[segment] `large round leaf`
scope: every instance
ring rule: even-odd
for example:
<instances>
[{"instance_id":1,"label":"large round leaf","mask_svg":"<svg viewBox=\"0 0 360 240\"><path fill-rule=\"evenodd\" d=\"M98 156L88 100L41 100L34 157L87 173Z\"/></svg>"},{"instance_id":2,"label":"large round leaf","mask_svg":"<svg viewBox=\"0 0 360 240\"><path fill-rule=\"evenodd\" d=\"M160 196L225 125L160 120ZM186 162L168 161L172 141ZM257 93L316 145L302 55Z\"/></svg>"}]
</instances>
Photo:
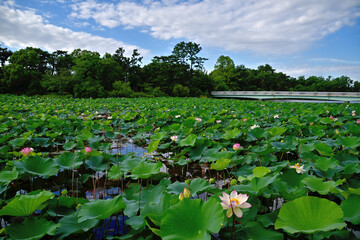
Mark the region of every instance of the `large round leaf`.
<instances>
[{"instance_id":1,"label":"large round leaf","mask_svg":"<svg viewBox=\"0 0 360 240\"><path fill-rule=\"evenodd\" d=\"M277 221L275 223L275 229L279 229L281 228L288 232L292 234L299 232L305 233L309 233L309 234L320 231L329 231L335 229L341 229L346 226L343 220L343 212L341 208L335 203L327 199L319 198L317 197L305 196L286 203L281 207L278 217Z\"/></svg>"},{"instance_id":2,"label":"large round leaf","mask_svg":"<svg viewBox=\"0 0 360 240\"><path fill-rule=\"evenodd\" d=\"M179 202L179 203L168 209L164 217L161 221L160 230L162 239L167 240L177 239L178 240L182 239L203 240L210 239L211 237L210 233L214 233L219 232L224 219L223 211L218 201L212 198L205 203L199 199L185 199Z\"/></svg>"},{"instance_id":3,"label":"large round leaf","mask_svg":"<svg viewBox=\"0 0 360 240\"><path fill-rule=\"evenodd\" d=\"M147 179L148 178L152 175L156 174L160 172L160 168L163 166L161 162L154 163L150 163L142 162L140 164L131 171L131 176L135 179L139 178L143 179Z\"/></svg>"},{"instance_id":4,"label":"large round leaf","mask_svg":"<svg viewBox=\"0 0 360 240\"><path fill-rule=\"evenodd\" d=\"M21 195L16 197L0 210L0 216L6 215L13 216L29 216L34 212L46 201L54 197L54 194L48 191L43 191L34 195L30 194L26 195Z\"/></svg>"},{"instance_id":5,"label":"large round leaf","mask_svg":"<svg viewBox=\"0 0 360 240\"><path fill-rule=\"evenodd\" d=\"M18 177L18 173L16 169L17 168L13 168L11 171L4 171L0 172L0 186L3 186L8 184L12 181Z\"/></svg>"},{"instance_id":6,"label":"large round leaf","mask_svg":"<svg viewBox=\"0 0 360 240\"><path fill-rule=\"evenodd\" d=\"M113 199L103 200L95 200L90 202L83 205L82 206L78 213L79 218L78 222L80 223L87 220L92 219L98 219L103 220L116 213L123 209L126 206L122 198L120 196Z\"/></svg>"},{"instance_id":7,"label":"large round leaf","mask_svg":"<svg viewBox=\"0 0 360 240\"><path fill-rule=\"evenodd\" d=\"M59 228L57 228L56 232L56 236L57 234L60 240L74 233L80 233L85 232L92 228L99 223L100 220L96 219L90 219L83 221L79 223L78 221L78 217L75 212L72 214L64 217L60 219L59 223L61 224Z\"/></svg>"},{"instance_id":8,"label":"large round leaf","mask_svg":"<svg viewBox=\"0 0 360 240\"><path fill-rule=\"evenodd\" d=\"M59 157L55 159L55 162L63 169L68 169L77 168L81 166L83 162L81 158L77 155L71 152L64 152L64 153L59 156Z\"/></svg>"},{"instance_id":9,"label":"large round leaf","mask_svg":"<svg viewBox=\"0 0 360 240\"><path fill-rule=\"evenodd\" d=\"M17 169L20 173L28 173L37 176L41 176L47 178L51 176L56 175L58 172L58 167L56 163L51 159L46 159L39 156L35 156L33 157L26 158L23 160L15 161L15 165Z\"/></svg>"},{"instance_id":10,"label":"large round leaf","mask_svg":"<svg viewBox=\"0 0 360 240\"><path fill-rule=\"evenodd\" d=\"M341 205L340 205L344 212L344 219L354 224L360 224L360 196L358 195L350 195L347 199L342 201Z\"/></svg>"},{"instance_id":11,"label":"large round leaf","mask_svg":"<svg viewBox=\"0 0 360 240\"><path fill-rule=\"evenodd\" d=\"M21 223L13 224L6 228L7 233L14 239L33 240L40 239L44 236L48 234L50 235L54 235L56 230L56 228L60 225L48 221L43 218L38 219L30 218Z\"/></svg>"}]
</instances>

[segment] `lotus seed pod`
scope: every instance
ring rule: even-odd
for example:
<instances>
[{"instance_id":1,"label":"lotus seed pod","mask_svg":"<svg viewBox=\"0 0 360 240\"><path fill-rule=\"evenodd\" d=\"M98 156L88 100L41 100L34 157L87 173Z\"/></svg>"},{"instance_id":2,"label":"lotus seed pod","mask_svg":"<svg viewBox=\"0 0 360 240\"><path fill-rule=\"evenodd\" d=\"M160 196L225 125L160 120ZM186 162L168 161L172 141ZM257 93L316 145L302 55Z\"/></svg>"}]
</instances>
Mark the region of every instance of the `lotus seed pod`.
<instances>
[{"instance_id":1,"label":"lotus seed pod","mask_svg":"<svg viewBox=\"0 0 360 240\"><path fill-rule=\"evenodd\" d=\"M215 182L215 179L214 178L210 178L209 181L210 185L211 184Z\"/></svg>"},{"instance_id":2,"label":"lotus seed pod","mask_svg":"<svg viewBox=\"0 0 360 240\"><path fill-rule=\"evenodd\" d=\"M184 181L186 182L185 183L188 185L190 185L191 180L189 179L188 179Z\"/></svg>"},{"instance_id":3,"label":"lotus seed pod","mask_svg":"<svg viewBox=\"0 0 360 240\"><path fill-rule=\"evenodd\" d=\"M232 179L230 182L231 187L232 186L237 184L237 180L236 179Z\"/></svg>"}]
</instances>

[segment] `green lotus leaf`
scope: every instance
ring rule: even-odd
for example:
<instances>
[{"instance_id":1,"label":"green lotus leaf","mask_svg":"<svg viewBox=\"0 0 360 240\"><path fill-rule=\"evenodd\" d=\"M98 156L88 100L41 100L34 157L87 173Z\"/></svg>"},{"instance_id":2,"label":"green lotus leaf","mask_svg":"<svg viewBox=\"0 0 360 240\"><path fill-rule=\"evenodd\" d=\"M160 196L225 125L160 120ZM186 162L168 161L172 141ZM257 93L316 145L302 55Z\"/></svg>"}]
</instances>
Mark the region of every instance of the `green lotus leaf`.
<instances>
[{"instance_id":1,"label":"green lotus leaf","mask_svg":"<svg viewBox=\"0 0 360 240\"><path fill-rule=\"evenodd\" d=\"M93 133L88 130L87 131L86 129L82 131L81 134L76 136L75 138L78 140L87 141L93 137L94 135Z\"/></svg>"},{"instance_id":2,"label":"green lotus leaf","mask_svg":"<svg viewBox=\"0 0 360 240\"><path fill-rule=\"evenodd\" d=\"M192 196L195 196L203 192L204 192L209 189L210 185L210 184L207 180L200 178L196 178L192 180L191 180L190 184L190 188L189 189Z\"/></svg>"},{"instance_id":3,"label":"green lotus leaf","mask_svg":"<svg viewBox=\"0 0 360 240\"><path fill-rule=\"evenodd\" d=\"M184 188L189 188L187 184L184 182L179 182L177 181L173 183L168 186L167 189L170 193L177 194L179 194L184 191Z\"/></svg>"},{"instance_id":4,"label":"green lotus leaf","mask_svg":"<svg viewBox=\"0 0 360 240\"><path fill-rule=\"evenodd\" d=\"M302 181L310 190L314 192L316 191L321 194L324 195L328 194L331 190L335 188L339 185L337 182L331 181L325 181L325 182L320 178L318 178L314 176L310 176L308 177L303 179Z\"/></svg>"},{"instance_id":5,"label":"green lotus leaf","mask_svg":"<svg viewBox=\"0 0 360 240\"><path fill-rule=\"evenodd\" d=\"M86 220L95 219L103 220L121 211L126 206L121 196L119 196L113 199L102 200L98 199L87 203L81 206L80 210L78 211L79 223L86 221Z\"/></svg>"},{"instance_id":6,"label":"green lotus leaf","mask_svg":"<svg viewBox=\"0 0 360 240\"><path fill-rule=\"evenodd\" d=\"M33 141L39 145L37 146L46 147L47 147L51 145L50 138L33 138Z\"/></svg>"},{"instance_id":7,"label":"green lotus leaf","mask_svg":"<svg viewBox=\"0 0 360 240\"><path fill-rule=\"evenodd\" d=\"M262 178L263 177L267 174L271 172L271 170L269 168L265 167L257 167L252 170L254 177Z\"/></svg>"},{"instance_id":8,"label":"green lotus leaf","mask_svg":"<svg viewBox=\"0 0 360 240\"><path fill-rule=\"evenodd\" d=\"M29 218L22 222L23 223L18 223L12 224L6 228L7 233L11 236L12 239L27 240L33 240L40 239L46 235L54 235L56 231L56 230L60 225L61 224L56 224L43 218L36 219L34 218Z\"/></svg>"},{"instance_id":9,"label":"green lotus leaf","mask_svg":"<svg viewBox=\"0 0 360 240\"><path fill-rule=\"evenodd\" d=\"M231 130L225 132L222 137L226 140L234 139L234 138L238 137L241 133L241 131L237 128L235 128Z\"/></svg>"},{"instance_id":10,"label":"green lotus leaf","mask_svg":"<svg viewBox=\"0 0 360 240\"><path fill-rule=\"evenodd\" d=\"M321 231L329 231L335 229L343 229L346 225L343 220L343 212L341 208L335 203L327 199L309 196L305 196L286 203L281 206L278 218L275 223L275 229L282 229L292 234L299 232L304 233L310 234Z\"/></svg>"},{"instance_id":11,"label":"green lotus leaf","mask_svg":"<svg viewBox=\"0 0 360 240\"><path fill-rule=\"evenodd\" d=\"M70 141L68 142L63 145L63 149L68 151L72 149L76 146L76 143L74 141Z\"/></svg>"},{"instance_id":12,"label":"green lotus leaf","mask_svg":"<svg viewBox=\"0 0 360 240\"><path fill-rule=\"evenodd\" d=\"M316 168L325 172L329 170L329 169L333 169L335 168L339 165L339 161L335 159L337 158L332 157L328 158L324 157L320 157L316 160L315 165Z\"/></svg>"},{"instance_id":13,"label":"green lotus leaf","mask_svg":"<svg viewBox=\"0 0 360 240\"><path fill-rule=\"evenodd\" d=\"M114 165L109 169L108 174L108 178L112 180L120 179L124 177L125 170L118 164Z\"/></svg>"},{"instance_id":14,"label":"green lotus leaf","mask_svg":"<svg viewBox=\"0 0 360 240\"><path fill-rule=\"evenodd\" d=\"M269 230L265 228L258 222L249 222L244 226L244 230L246 233L247 239L260 240L266 239L269 240L283 240L284 238L283 234L272 230Z\"/></svg>"},{"instance_id":15,"label":"green lotus leaf","mask_svg":"<svg viewBox=\"0 0 360 240\"><path fill-rule=\"evenodd\" d=\"M160 140L161 140L165 137L167 133L165 132L158 132L154 134L153 134L150 139L153 141Z\"/></svg>"},{"instance_id":16,"label":"green lotus leaf","mask_svg":"<svg viewBox=\"0 0 360 240\"><path fill-rule=\"evenodd\" d=\"M12 200L4 207L0 210L0 216L6 215L11 216L29 216L35 212L37 210L38 210L41 205L48 200L53 198L54 194L48 191L43 190L43 191L36 194L20 195L17 196Z\"/></svg>"},{"instance_id":17,"label":"green lotus leaf","mask_svg":"<svg viewBox=\"0 0 360 240\"><path fill-rule=\"evenodd\" d=\"M93 169L95 171L103 171L107 169L108 169L108 164L105 160L104 162L104 157L101 155L97 155L99 156L92 156L88 158L85 162L85 166L88 168Z\"/></svg>"},{"instance_id":18,"label":"green lotus leaf","mask_svg":"<svg viewBox=\"0 0 360 240\"><path fill-rule=\"evenodd\" d=\"M268 185L274 182L278 175L273 175L275 176L267 176L260 178L253 178L250 183L232 186L232 189L235 189L237 192L246 193L252 196L256 196L262 193Z\"/></svg>"},{"instance_id":19,"label":"green lotus leaf","mask_svg":"<svg viewBox=\"0 0 360 240\"><path fill-rule=\"evenodd\" d=\"M155 140L157 141L153 141L148 145L147 150L147 152L150 153L156 150L158 147L160 140Z\"/></svg>"},{"instance_id":20,"label":"green lotus leaf","mask_svg":"<svg viewBox=\"0 0 360 240\"><path fill-rule=\"evenodd\" d=\"M87 232L88 231L95 226L101 221L97 219L90 219L80 222L78 222L79 219L76 213L72 213L71 215L68 215L64 217L59 220L60 225L61 226L56 229L56 234L59 240L67 237L72 234L79 233Z\"/></svg>"},{"instance_id":21,"label":"green lotus leaf","mask_svg":"<svg viewBox=\"0 0 360 240\"><path fill-rule=\"evenodd\" d=\"M105 134L106 138L111 138L111 139L115 138L115 133L112 131L106 131Z\"/></svg>"},{"instance_id":22,"label":"green lotus leaf","mask_svg":"<svg viewBox=\"0 0 360 240\"><path fill-rule=\"evenodd\" d=\"M223 223L224 217L222 208L218 201L212 198L205 203L199 199L184 199L177 204L168 209L161 221L160 230L162 239L167 240L189 239L196 240L207 240L211 239L211 233L218 233Z\"/></svg>"},{"instance_id":23,"label":"green lotus leaf","mask_svg":"<svg viewBox=\"0 0 360 240\"><path fill-rule=\"evenodd\" d=\"M133 228L133 229L137 230L144 226L145 224L145 220L143 216L134 216L130 217L130 218L126 220L126 224L127 224Z\"/></svg>"},{"instance_id":24,"label":"green lotus leaf","mask_svg":"<svg viewBox=\"0 0 360 240\"><path fill-rule=\"evenodd\" d=\"M77 205L85 203L89 201L85 198L80 198L64 196L59 196L61 197L56 197L51 199L47 202L48 206L46 211L49 215L53 217L64 216L71 214L75 211Z\"/></svg>"},{"instance_id":25,"label":"green lotus leaf","mask_svg":"<svg viewBox=\"0 0 360 240\"><path fill-rule=\"evenodd\" d=\"M41 176L47 178L49 177L57 174L59 169L57 164L55 163L53 159L46 159L39 156L32 156L34 157L30 157L17 161L15 161L14 164L19 172L22 173L26 173L37 176Z\"/></svg>"},{"instance_id":26,"label":"green lotus leaf","mask_svg":"<svg viewBox=\"0 0 360 240\"><path fill-rule=\"evenodd\" d=\"M55 159L55 162L59 165L61 169L68 169L79 168L82 164L83 163L82 159L78 155L71 152L65 152Z\"/></svg>"},{"instance_id":27,"label":"green lotus leaf","mask_svg":"<svg viewBox=\"0 0 360 240\"><path fill-rule=\"evenodd\" d=\"M14 148L23 146L25 144L26 140L27 139L21 138L18 138L14 139L8 142L14 147Z\"/></svg>"},{"instance_id":28,"label":"green lotus leaf","mask_svg":"<svg viewBox=\"0 0 360 240\"><path fill-rule=\"evenodd\" d=\"M160 172L160 168L163 166L161 162L154 163L150 163L142 162L140 164L131 171L131 177L135 179L141 178L142 179L146 179L150 177L155 174L159 173Z\"/></svg>"},{"instance_id":29,"label":"green lotus leaf","mask_svg":"<svg viewBox=\"0 0 360 240\"><path fill-rule=\"evenodd\" d=\"M321 155L326 156L332 156L333 152L332 148L328 145L326 143L320 142L315 144L315 148Z\"/></svg>"},{"instance_id":30,"label":"green lotus leaf","mask_svg":"<svg viewBox=\"0 0 360 240\"><path fill-rule=\"evenodd\" d=\"M216 170L220 171L225 169L231 161L230 159L226 158L221 158L223 159L219 159L215 162L211 164L210 169Z\"/></svg>"},{"instance_id":31,"label":"green lotus leaf","mask_svg":"<svg viewBox=\"0 0 360 240\"><path fill-rule=\"evenodd\" d=\"M181 129L181 125L177 123L170 125L170 129L175 132L179 131Z\"/></svg>"},{"instance_id":32,"label":"green lotus leaf","mask_svg":"<svg viewBox=\"0 0 360 240\"><path fill-rule=\"evenodd\" d=\"M350 195L347 199L343 200L340 205L344 213L344 220L347 221L348 221L356 225L359 225L360 223L360 196L358 195Z\"/></svg>"},{"instance_id":33,"label":"green lotus leaf","mask_svg":"<svg viewBox=\"0 0 360 240\"><path fill-rule=\"evenodd\" d=\"M287 129L288 128L279 127L275 127L268 130L268 132L273 136L279 136L285 133Z\"/></svg>"},{"instance_id":34,"label":"green lotus leaf","mask_svg":"<svg viewBox=\"0 0 360 240\"><path fill-rule=\"evenodd\" d=\"M181 140L180 139L179 146L194 146L197 139L197 136L195 134L191 134L189 135L185 138Z\"/></svg>"},{"instance_id":35,"label":"green lotus leaf","mask_svg":"<svg viewBox=\"0 0 360 240\"><path fill-rule=\"evenodd\" d=\"M355 149L359 146L360 146L360 138L358 137L341 137L336 140L336 142L341 145L342 145Z\"/></svg>"},{"instance_id":36,"label":"green lotus leaf","mask_svg":"<svg viewBox=\"0 0 360 240\"><path fill-rule=\"evenodd\" d=\"M164 192L166 192L166 186L158 184L159 185L154 186L151 188L143 189L141 192L141 204L144 205L149 205L158 204L163 196Z\"/></svg>"},{"instance_id":37,"label":"green lotus leaf","mask_svg":"<svg viewBox=\"0 0 360 240\"><path fill-rule=\"evenodd\" d=\"M261 128L255 128L253 129L252 129L247 133L250 138L254 138L251 140L261 139L265 137L266 137L267 132L265 132L265 130Z\"/></svg>"},{"instance_id":38,"label":"green lotus leaf","mask_svg":"<svg viewBox=\"0 0 360 240\"><path fill-rule=\"evenodd\" d=\"M8 184L12 181L16 179L17 179L18 175L18 172L15 167L10 171L1 171L0 174L0 185L3 186Z\"/></svg>"}]
</instances>

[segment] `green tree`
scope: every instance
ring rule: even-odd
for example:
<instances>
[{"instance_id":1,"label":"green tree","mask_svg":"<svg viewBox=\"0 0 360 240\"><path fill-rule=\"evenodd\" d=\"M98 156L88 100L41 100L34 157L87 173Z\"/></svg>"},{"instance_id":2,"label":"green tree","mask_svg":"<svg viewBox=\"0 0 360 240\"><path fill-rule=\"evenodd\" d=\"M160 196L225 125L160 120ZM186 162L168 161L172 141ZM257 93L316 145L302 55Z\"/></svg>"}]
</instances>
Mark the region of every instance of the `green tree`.
<instances>
[{"instance_id":1,"label":"green tree","mask_svg":"<svg viewBox=\"0 0 360 240\"><path fill-rule=\"evenodd\" d=\"M38 48L27 47L26 49L22 49L15 52L11 55L9 61L9 65L3 66L4 72L4 77L5 83L9 92L13 93L17 93L24 94L22 93L33 94L41 94L45 92L41 85L41 81L47 70L47 58L49 57L49 53Z\"/></svg>"}]
</instances>

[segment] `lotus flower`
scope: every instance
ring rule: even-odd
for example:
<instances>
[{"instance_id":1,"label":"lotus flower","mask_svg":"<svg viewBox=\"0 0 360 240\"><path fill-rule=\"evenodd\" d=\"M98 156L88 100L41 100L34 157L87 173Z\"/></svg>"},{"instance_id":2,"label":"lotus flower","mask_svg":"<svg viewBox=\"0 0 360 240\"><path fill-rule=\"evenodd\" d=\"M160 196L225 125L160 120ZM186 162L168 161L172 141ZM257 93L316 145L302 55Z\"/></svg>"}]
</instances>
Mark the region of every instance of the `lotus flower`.
<instances>
[{"instance_id":1,"label":"lotus flower","mask_svg":"<svg viewBox=\"0 0 360 240\"><path fill-rule=\"evenodd\" d=\"M248 120L245 118L244 117L243 122L246 122Z\"/></svg>"},{"instance_id":2,"label":"lotus flower","mask_svg":"<svg viewBox=\"0 0 360 240\"><path fill-rule=\"evenodd\" d=\"M195 120L200 123L202 120L201 118L196 118Z\"/></svg>"},{"instance_id":3,"label":"lotus flower","mask_svg":"<svg viewBox=\"0 0 360 240\"><path fill-rule=\"evenodd\" d=\"M177 140L178 142L178 137L179 136L175 135L170 137L172 141L176 142Z\"/></svg>"},{"instance_id":4,"label":"lotus flower","mask_svg":"<svg viewBox=\"0 0 360 240\"><path fill-rule=\"evenodd\" d=\"M233 145L233 148L235 151L240 150L241 146L239 143L237 143Z\"/></svg>"},{"instance_id":5,"label":"lotus flower","mask_svg":"<svg viewBox=\"0 0 360 240\"><path fill-rule=\"evenodd\" d=\"M243 213L240 208L250 208L251 206L252 205L246 202L247 201L249 197L245 194L239 194L234 190L233 190L230 195L230 196L224 192L223 191L223 196L219 196L222 202L220 203L224 210L227 210L226 215L229 219L233 214L234 213L237 217L241 218L243 214Z\"/></svg>"},{"instance_id":6,"label":"lotus flower","mask_svg":"<svg viewBox=\"0 0 360 240\"><path fill-rule=\"evenodd\" d=\"M290 167L290 168L294 168L298 174L301 174L305 172L307 170L303 169L304 165L300 166L297 162L295 165L291 166Z\"/></svg>"},{"instance_id":7,"label":"lotus flower","mask_svg":"<svg viewBox=\"0 0 360 240\"><path fill-rule=\"evenodd\" d=\"M357 124L360 124L360 120L357 120Z\"/></svg>"},{"instance_id":8,"label":"lotus flower","mask_svg":"<svg viewBox=\"0 0 360 240\"><path fill-rule=\"evenodd\" d=\"M279 118L279 115L274 115L274 119L277 118Z\"/></svg>"},{"instance_id":9,"label":"lotus flower","mask_svg":"<svg viewBox=\"0 0 360 240\"><path fill-rule=\"evenodd\" d=\"M176 115L175 118L180 118L182 116L180 115Z\"/></svg>"},{"instance_id":10,"label":"lotus flower","mask_svg":"<svg viewBox=\"0 0 360 240\"><path fill-rule=\"evenodd\" d=\"M34 150L35 149L31 148L28 147L23 149L22 148L21 153L24 155L22 156L27 156L31 155Z\"/></svg>"},{"instance_id":11,"label":"lotus flower","mask_svg":"<svg viewBox=\"0 0 360 240\"><path fill-rule=\"evenodd\" d=\"M253 129L258 128L261 126L254 124L256 125L254 125L249 128Z\"/></svg>"},{"instance_id":12,"label":"lotus flower","mask_svg":"<svg viewBox=\"0 0 360 240\"><path fill-rule=\"evenodd\" d=\"M221 120L216 120L217 125L218 124L221 123Z\"/></svg>"},{"instance_id":13,"label":"lotus flower","mask_svg":"<svg viewBox=\"0 0 360 240\"><path fill-rule=\"evenodd\" d=\"M86 153L89 153L93 150L89 147L86 147L85 150Z\"/></svg>"}]
</instances>

